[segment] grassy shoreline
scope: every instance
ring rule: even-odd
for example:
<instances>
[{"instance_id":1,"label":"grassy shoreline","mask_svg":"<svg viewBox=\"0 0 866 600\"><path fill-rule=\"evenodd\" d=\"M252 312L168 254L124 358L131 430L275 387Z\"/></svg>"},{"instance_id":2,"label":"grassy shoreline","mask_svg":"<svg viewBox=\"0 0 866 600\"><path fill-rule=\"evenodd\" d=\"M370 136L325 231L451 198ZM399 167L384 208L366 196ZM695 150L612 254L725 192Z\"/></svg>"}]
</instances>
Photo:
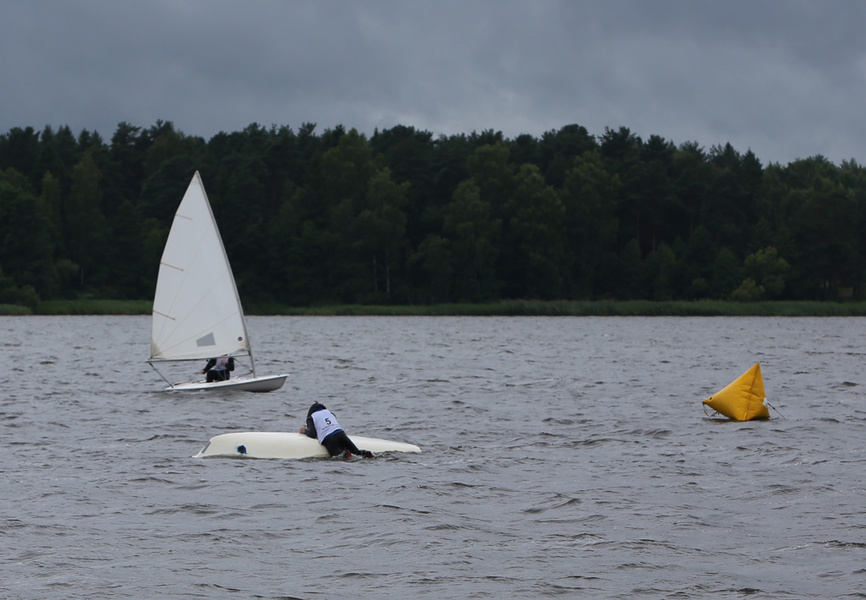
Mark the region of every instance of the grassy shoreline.
<instances>
[{"instance_id":1,"label":"grassy shoreline","mask_svg":"<svg viewBox=\"0 0 866 600\"><path fill-rule=\"evenodd\" d=\"M866 302L845 302L789 301L744 303L712 300L655 302L651 301L544 301L516 300L482 304L445 304L425 306L341 305L314 307L295 307L273 304L250 304L244 307L247 315L304 316L765 316L769 317L824 316L866 316ZM0 304L0 315L149 315L153 306L150 300L91 300L64 300L41 302L34 308Z\"/></svg>"}]
</instances>

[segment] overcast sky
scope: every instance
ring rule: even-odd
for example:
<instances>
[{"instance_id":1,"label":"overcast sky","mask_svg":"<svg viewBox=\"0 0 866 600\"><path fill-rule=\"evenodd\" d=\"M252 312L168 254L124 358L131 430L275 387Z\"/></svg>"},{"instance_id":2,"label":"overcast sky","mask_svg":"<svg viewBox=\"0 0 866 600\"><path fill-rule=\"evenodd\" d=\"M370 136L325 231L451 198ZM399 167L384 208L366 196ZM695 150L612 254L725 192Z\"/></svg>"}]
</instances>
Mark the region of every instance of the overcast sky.
<instances>
[{"instance_id":1,"label":"overcast sky","mask_svg":"<svg viewBox=\"0 0 866 600\"><path fill-rule=\"evenodd\" d=\"M519 0L0 0L0 134L14 127L65 126L96 131L108 142L120 121L147 128L158 120L171 121L179 131L208 139L220 131L239 131L251 123L297 127L306 122L316 123L318 133L339 124L366 133L403 124L440 135L495 129L510 138L524 133L537 136L576 122L594 135L624 126L644 139L654 134L678 144L693 140L705 148L729 142L741 153L751 149L766 166L821 154L836 163L852 158L866 165L866 2L859 0Z\"/></svg>"}]
</instances>

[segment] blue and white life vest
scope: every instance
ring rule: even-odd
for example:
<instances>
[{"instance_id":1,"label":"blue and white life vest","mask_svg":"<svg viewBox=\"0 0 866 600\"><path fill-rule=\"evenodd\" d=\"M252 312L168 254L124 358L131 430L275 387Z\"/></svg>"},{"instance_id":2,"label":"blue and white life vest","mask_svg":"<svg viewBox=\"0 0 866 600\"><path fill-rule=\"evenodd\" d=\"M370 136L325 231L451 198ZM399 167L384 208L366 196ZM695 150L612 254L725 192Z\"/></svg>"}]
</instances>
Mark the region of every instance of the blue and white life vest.
<instances>
[{"instance_id":1,"label":"blue and white life vest","mask_svg":"<svg viewBox=\"0 0 866 600\"><path fill-rule=\"evenodd\" d=\"M334 414L328 410L322 409L311 414L316 431L318 441L321 443L325 438L341 429Z\"/></svg>"}]
</instances>

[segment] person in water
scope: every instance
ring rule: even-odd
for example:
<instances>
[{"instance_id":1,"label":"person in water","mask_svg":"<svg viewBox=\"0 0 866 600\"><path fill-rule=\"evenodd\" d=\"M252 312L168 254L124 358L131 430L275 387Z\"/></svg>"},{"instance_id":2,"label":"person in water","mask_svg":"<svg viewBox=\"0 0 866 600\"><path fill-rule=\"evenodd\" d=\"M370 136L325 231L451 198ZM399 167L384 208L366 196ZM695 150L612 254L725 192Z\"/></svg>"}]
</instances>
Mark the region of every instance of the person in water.
<instances>
[{"instance_id":1,"label":"person in water","mask_svg":"<svg viewBox=\"0 0 866 600\"><path fill-rule=\"evenodd\" d=\"M230 356L226 357L211 358L207 363L201 373L206 374L206 381L209 383L215 381L224 381L229 379L235 366L233 357Z\"/></svg>"},{"instance_id":2,"label":"person in water","mask_svg":"<svg viewBox=\"0 0 866 600\"><path fill-rule=\"evenodd\" d=\"M323 405L315 401L309 409L305 426L301 426L300 433L304 434L309 437L317 439L328 451L331 456L341 456L348 458L355 454L369 458L373 458L372 452L358 449L348 436L341 428L334 414Z\"/></svg>"}]
</instances>

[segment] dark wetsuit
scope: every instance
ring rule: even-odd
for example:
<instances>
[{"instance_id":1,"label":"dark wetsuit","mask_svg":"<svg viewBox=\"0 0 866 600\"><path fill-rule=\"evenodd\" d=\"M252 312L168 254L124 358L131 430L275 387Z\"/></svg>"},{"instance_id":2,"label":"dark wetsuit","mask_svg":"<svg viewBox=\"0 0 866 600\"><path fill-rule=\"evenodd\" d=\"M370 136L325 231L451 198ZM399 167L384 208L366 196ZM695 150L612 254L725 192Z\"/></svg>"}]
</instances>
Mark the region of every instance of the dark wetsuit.
<instances>
[{"instance_id":1,"label":"dark wetsuit","mask_svg":"<svg viewBox=\"0 0 866 600\"><path fill-rule=\"evenodd\" d=\"M225 363L224 368L216 370L218 358L213 358L208 361L204 369L206 376L206 381L209 383L215 381L223 381L229 379L234 368L234 357L228 357Z\"/></svg>"}]
</instances>

